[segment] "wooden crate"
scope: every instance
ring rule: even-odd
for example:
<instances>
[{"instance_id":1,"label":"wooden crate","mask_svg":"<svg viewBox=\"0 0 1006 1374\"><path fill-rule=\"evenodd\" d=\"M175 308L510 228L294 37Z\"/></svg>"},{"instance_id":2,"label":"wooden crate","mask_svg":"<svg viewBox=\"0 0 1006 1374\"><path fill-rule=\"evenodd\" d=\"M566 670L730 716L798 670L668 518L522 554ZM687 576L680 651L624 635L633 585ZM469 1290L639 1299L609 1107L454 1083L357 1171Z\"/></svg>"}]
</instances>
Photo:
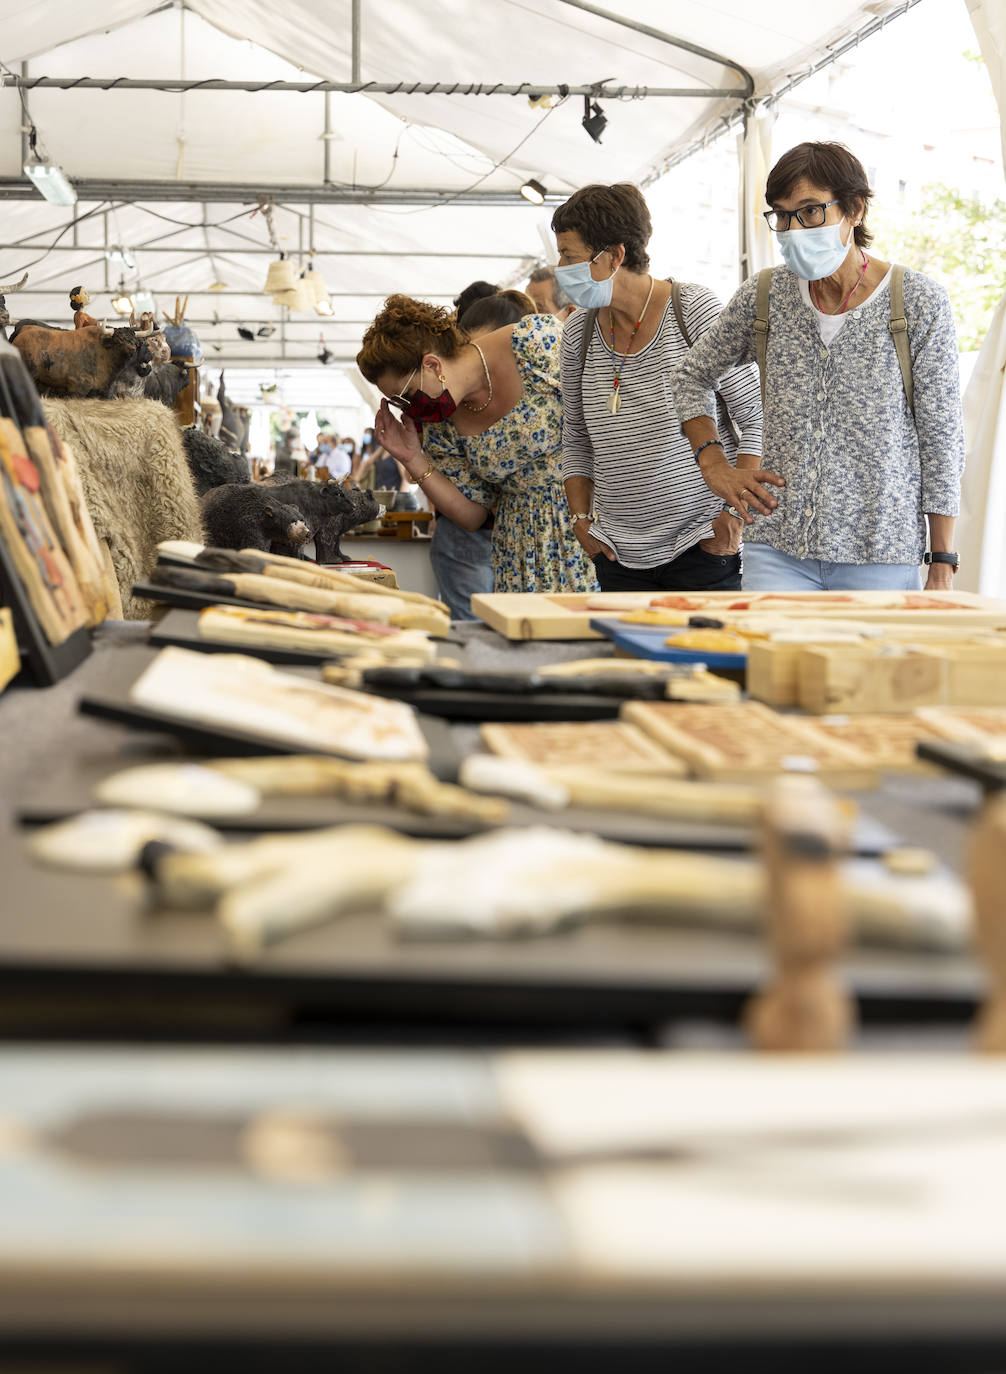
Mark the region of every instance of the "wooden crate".
<instances>
[{"instance_id":1,"label":"wooden crate","mask_svg":"<svg viewBox=\"0 0 1006 1374\"><path fill-rule=\"evenodd\" d=\"M808 773L837 786L855 788L874 786L877 780L876 764L865 752L832 737L815 722L780 714L760 703L709 706L637 701L626 703L619 712L622 719L637 726L684 763L695 776L726 781L747 781L773 777L788 771Z\"/></svg>"}]
</instances>

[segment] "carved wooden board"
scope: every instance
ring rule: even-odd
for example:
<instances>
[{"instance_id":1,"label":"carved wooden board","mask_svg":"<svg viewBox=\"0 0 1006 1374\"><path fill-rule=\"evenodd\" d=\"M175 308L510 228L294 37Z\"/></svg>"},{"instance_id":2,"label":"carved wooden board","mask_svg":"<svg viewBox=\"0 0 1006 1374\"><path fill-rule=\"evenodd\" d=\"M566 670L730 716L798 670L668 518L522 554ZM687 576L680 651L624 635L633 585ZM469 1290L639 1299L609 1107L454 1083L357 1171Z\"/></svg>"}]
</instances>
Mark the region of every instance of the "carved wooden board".
<instances>
[{"instance_id":1,"label":"carved wooden board","mask_svg":"<svg viewBox=\"0 0 1006 1374\"><path fill-rule=\"evenodd\" d=\"M828 735L817 723L791 716L783 716L758 703L713 706L651 702L628 702L621 710L622 719L636 725L666 749L678 756L695 776L738 780L773 776L786 771L809 773L840 786L863 787L876 783L875 762L864 752Z\"/></svg>"},{"instance_id":2,"label":"carved wooden board","mask_svg":"<svg viewBox=\"0 0 1006 1374\"><path fill-rule=\"evenodd\" d=\"M684 776L686 769L679 759L670 754L633 725L620 721L560 722L525 724L484 724L480 733L487 747L493 753L549 766L586 765L602 771L656 773L666 776Z\"/></svg>"},{"instance_id":3,"label":"carved wooden board","mask_svg":"<svg viewBox=\"0 0 1006 1374\"><path fill-rule=\"evenodd\" d=\"M742 626L744 614L828 617L897 624L943 624L959 626L964 618L972 626L1006 626L1006 602L965 592L900 593L869 592L851 593L820 592L786 596L780 593L698 592L660 598L651 592L562 594L528 593L494 593L473 596L472 609L479 618L508 639L593 639L601 637L588 626L591 618L616 615L621 610L646 607L655 601L694 614L720 616Z\"/></svg>"}]
</instances>

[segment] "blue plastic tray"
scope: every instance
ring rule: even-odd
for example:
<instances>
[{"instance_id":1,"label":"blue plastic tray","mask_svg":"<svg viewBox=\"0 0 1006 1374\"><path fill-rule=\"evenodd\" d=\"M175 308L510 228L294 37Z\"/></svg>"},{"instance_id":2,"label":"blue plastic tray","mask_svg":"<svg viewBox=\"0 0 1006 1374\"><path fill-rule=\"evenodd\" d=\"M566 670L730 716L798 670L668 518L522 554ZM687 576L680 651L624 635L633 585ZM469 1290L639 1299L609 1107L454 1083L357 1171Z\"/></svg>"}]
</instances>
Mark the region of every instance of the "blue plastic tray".
<instances>
[{"instance_id":1,"label":"blue plastic tray","mask_svg":"<svg viewBox=\"0 0 1006 1374\"><path fill-rule=\"evenodd\" d=\"M625 624L614 618L590 619L590 627L614 643L616 647L637 657L673 663L703 663L712 668L745 669L747 661L747 653L718 653L685 648L675 649L664 642L678 631L678 627ZM679 632L684 633L688 627L682 626Z\"/></svg>"}]
</instances>

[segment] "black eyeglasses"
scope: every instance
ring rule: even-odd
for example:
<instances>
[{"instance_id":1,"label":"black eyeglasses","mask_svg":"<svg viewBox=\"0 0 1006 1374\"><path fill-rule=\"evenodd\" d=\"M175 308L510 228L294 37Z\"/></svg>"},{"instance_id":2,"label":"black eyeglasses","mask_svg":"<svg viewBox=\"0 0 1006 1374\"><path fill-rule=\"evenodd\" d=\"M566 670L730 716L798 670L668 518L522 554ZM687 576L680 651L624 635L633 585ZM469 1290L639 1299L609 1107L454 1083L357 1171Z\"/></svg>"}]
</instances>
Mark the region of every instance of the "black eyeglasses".
<instances>
[{"instance_id":1,"label":"black eyeglasses","mask_svg":"<svg viewBox=\"0 0 1006 1374\"><path fill-rule=\"evenodd\" d=\"M839 203L837 199L829 202L806 205L794 211L772 209L762 214L772 232L784 232L789 230L793 217L804 228L819 227L825 223L827 209Z\"/></svg>"}]
</instances>

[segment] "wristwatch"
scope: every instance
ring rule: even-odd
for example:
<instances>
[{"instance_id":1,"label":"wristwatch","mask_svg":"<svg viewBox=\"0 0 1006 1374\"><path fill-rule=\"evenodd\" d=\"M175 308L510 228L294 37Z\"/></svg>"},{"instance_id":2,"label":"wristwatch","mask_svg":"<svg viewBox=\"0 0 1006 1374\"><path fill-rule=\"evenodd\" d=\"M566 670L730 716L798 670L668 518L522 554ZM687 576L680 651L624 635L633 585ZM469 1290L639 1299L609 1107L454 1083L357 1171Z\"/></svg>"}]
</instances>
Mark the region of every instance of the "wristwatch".
<instances>
[{"instance_id":1,"label":"wristwatch","mask_svg":"<svg viewBox=\"0 0 1006 1374\"><path fill-rule=\"evenodd\" d=\"M937 563L949 564L955 573L959 568L960 560L958 552L926 552L923 556L923 563L926 565Z\"/></svg>"}]
</instances>

